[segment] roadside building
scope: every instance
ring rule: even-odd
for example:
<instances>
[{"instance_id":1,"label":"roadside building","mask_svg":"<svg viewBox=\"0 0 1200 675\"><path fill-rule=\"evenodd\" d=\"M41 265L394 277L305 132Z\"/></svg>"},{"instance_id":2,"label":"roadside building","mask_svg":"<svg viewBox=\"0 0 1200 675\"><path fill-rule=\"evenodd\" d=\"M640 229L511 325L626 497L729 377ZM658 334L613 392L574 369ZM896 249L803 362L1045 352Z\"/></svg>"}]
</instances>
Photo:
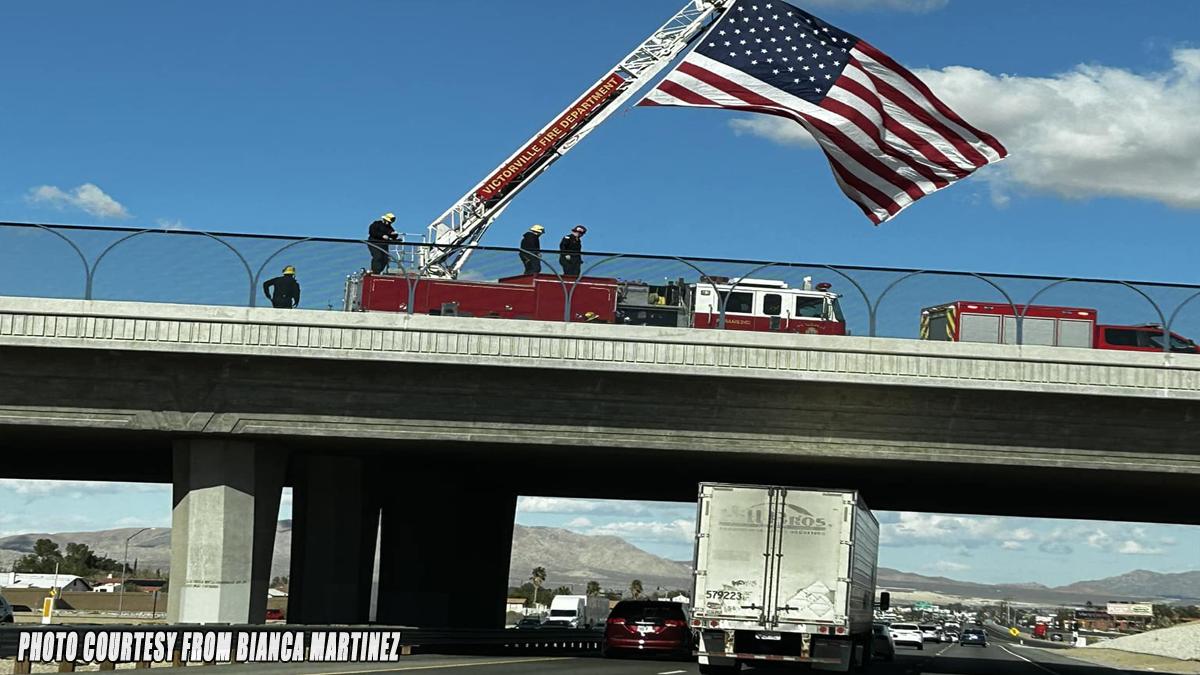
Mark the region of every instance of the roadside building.
<instances>
[{"instance_id":1,"label":"roadside building","mask_svg":"<svg viewBox=\"0 0 1200 675\"><path fill-rule=\"evenodd\" d=\"M525 598L506 598L506 612L523 613L525 606Z\"/></svg>"},{"instance_id":2,"label":"roadside building","mask_svg":"<svg viewBox=\"0 0 1200 675\"><path fill-rule=\"evenodd\" d=\"M0 586L4 589L49 589L57 587L62 591L77 591L88 592L93 589L88 582L81 577L73 575L9 572L5 574L0 574Z\"/></svg>"}]
</instances>

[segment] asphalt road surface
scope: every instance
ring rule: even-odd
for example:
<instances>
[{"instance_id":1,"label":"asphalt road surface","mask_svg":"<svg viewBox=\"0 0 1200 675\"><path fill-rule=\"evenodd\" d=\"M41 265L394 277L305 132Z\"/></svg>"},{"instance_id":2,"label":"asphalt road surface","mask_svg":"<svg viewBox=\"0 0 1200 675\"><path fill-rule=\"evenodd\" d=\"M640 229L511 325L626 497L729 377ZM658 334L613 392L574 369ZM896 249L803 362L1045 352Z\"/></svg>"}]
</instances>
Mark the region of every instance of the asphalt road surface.
<instances>
[{"instance_id":1,"label":"asphalt road surface","mask_svg":"<svg viewBox=\"0 0 1200 675\"><path fill-rule=\"evenodd\" d=\"M449 672L460 675L697 675L699 669L694 661L659 658L605 659L594 657L545 657L445 656L421 655L405 657L397 664L306 664L274 665L262 664L223 666L217 671L222 675L384 675L388 673L435 673ZM923 651L901 646L894 662L875 661L867 672L871 675L1109 675L1138 672L1118 670L1074 661L1058 652L1038 648L991 643L988 648L928 643ZM826 672L776 666L757 668L744 667L742 673L749 675L807 672Z\"/></svg>"}]
</instances>

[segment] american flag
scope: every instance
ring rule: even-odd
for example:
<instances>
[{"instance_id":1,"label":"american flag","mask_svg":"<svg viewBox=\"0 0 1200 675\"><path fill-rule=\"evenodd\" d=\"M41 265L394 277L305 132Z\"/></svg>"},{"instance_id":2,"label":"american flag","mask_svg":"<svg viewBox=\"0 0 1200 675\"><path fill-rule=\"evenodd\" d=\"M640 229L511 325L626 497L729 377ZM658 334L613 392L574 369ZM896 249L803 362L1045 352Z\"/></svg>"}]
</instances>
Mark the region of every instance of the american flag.
<instances>
[{"instance_id":1,"label":"american flag","mask_svg":"<svg viewBox=\"0 0 1200 675\"><path fill-rule=\"evenodd\" d=\"M971 126L937 98L921 80L870 44L780 0L736 0L700 40L697 47L637 105L723 108L787 117L803 125L824 150L840 187L876 225L887 220L918 199L967 176L980 167L1004 158L1008 151L993 137Z\"/></svg>"}]
</instances>

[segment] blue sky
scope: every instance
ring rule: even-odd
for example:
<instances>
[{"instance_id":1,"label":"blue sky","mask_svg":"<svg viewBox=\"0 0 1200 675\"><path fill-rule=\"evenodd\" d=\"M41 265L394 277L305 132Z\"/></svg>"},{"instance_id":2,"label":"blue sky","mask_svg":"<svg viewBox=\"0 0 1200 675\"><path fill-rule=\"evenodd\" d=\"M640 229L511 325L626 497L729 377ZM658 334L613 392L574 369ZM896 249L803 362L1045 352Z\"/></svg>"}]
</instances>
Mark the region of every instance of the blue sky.
<instances>
[{"instance_id":1,"label":"blue sky","mask_svg":"<svg viewBox=\"0 0 1200 675\"><path fill-rule=\"evenodd\" d=\"M679 0L477 2L287 1L162 3L152 0L104 2L6 1L0 8L0 62L12 65L0 71L0 218L7 220L361 237L368 222L386 210L397 213L401 229L420 231L682 5ZM1200 131L1191 120L1200 103L1200 4L1192 0L1056 0L819 0L803 7L873 43L925 78L963 116L1009 145L1011 159L924 200L880 228L873 227L839 191L822 156L793 124L724 111L639 108L614 116L520 196L489 233L484 243L512 246L532 221L557 234L580 222L591 228L585 245L596 250L1195 282L1194 252L1200 241Z\"/></svg>"},{"instance_id":2,"label":"blue sky","mask_svg":"<svg viewBox=\"0 0 1200 675\"><path fill-rule=\"evenodd\" d=\"M357 1L275 0L198 2L7 0L0 10L0 220L362 238L369 221L390 210L403 231L420 231L683 5L681 0ZM1006 144L1012 157L918 203L890 222L875 228L839 191L821 154L798 127L734 112L635 108L615 115L521 195L488 234L485 244L513 245L533 221L557 236L579 222L590 228L584 245L593 250L1196 283L1200 228L1200 3L1194 0L818 0L800 5L873 44L916 72L956 111ZM893 514L883 564L975 580L1062 583L1139 568L1176 572L1200 561L1198 528ZM0 531L95 529L169 522L169 494L161 488L11 483L0 484ZM521 523L572 526L586 532L625 532L636 544L670 557L688 557L679 529L688 508L652 505L522 511ZM168 259L129 267L134 276L186 262Z\"/></svg>"},{"instance_id":3,"label":"blue sky","mask_svg":"<svg viewBox=\"0 0 1200 675\"><path fill-rule=\"evenodd\" d=\"M905 571L985 583L1036 582L1054 586L1121 574L1138 568L1167 573L1200 569L1200 527L1191 526L877 511L882 530L881 565ZM121 527L170 527L171 494L169 486L150 484L18 480L0 479L0 536L32 532L88 531ZM516 522L523 525L560 527L590 535L616 535L647 551L675 560L691 559L695 504L558 498L527 496L519 498ZM291 518L291 489L285 490L279 517Z\"/></svg>"}]
</instances>

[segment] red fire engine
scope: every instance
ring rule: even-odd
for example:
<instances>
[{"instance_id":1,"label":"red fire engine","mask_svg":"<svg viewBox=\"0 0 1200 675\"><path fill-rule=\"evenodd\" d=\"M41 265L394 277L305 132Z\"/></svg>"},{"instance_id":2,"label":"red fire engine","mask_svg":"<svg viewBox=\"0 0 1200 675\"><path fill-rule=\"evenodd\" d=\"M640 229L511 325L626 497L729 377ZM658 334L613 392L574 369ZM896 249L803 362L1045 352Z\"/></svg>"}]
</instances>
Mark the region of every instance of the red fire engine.
<instances>
[{"instance_id":1,"label":"red fire engine","mask_svg":"<svg viewBox=\"0 0 1200 675\"><path fill-rule=\"evenodd\" d=\"M725 329L836 335L848 333L838 298L826 282L813 287L807 278L803 289L792 288L784 281L712 277L693 284L682 280L656 285L597 277L566 278L562 283L556 276L543 274L507 277L494 281L463 281L419 276L359 273L348 278L346 304L351 311L408 312L432 315L649 325L717 329L720 324L719 296L726 298ZM566 314L565 294L571 293L571 308L569 318Z\"/></svg>"},{"instance_id":2,"label":"red fire engine","mask_svg":"<svg viewBox=\"0 0 1200 675\"><path fill-rule=\"evenodd\" d=\"M1016 313L1024 312L1021 343L1025 345L1059 346L1132 351L1162 352L1164 331L1156 324L1133 326L1103 325L1097 323L1098 314L1096 309L1047 306L1034 306L1015 305ZM927 340L1013 344L1017 342L1016 314L1012 305L1001 303L959 301L922 309L920 337ZM1192 340L1170 333L1170 352L1185 353L1200 353L1199 349Z\"/></svg>"}]
</instances>

